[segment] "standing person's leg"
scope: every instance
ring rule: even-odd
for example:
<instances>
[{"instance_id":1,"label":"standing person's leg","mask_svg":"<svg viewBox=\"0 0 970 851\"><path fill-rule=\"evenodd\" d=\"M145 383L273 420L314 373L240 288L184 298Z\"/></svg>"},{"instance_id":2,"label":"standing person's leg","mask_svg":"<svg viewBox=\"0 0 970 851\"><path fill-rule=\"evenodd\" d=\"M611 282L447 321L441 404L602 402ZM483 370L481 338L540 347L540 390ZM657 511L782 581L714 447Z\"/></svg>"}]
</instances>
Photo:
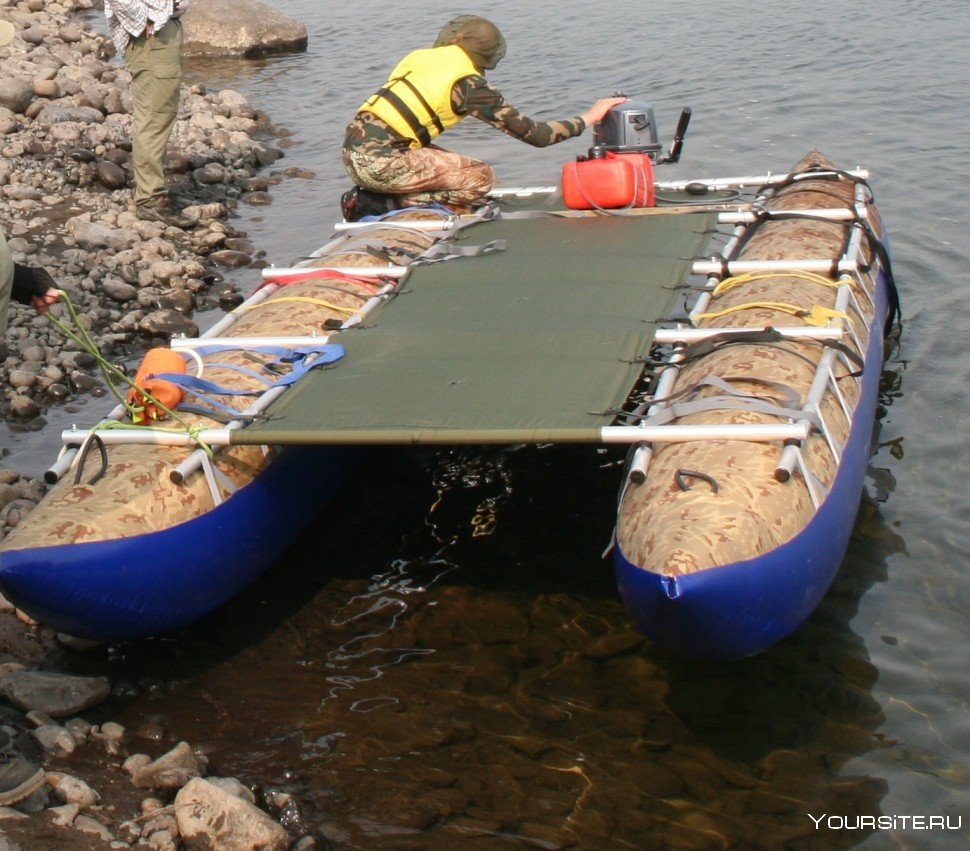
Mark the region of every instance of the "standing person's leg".
<instances>
[{"instance_id":1,"label":"standing person's leg","mask_svg":"<svg viewBox=\"0 0 970 851\"><path fill-rule=\"evenodd\" d=\"M2 230L0 230L0 338L5 333L8 323L9 308L14 276L14 266L11 254Z\"/></svg>"},{"instance_id":2,"label":"standing person's leg","mask_svg":"<svg viewBox=\"0 0 970 851\"><path fill-rule=\"evenodd\" d=\"M134 198L136 205L159 202L167 198L163 162L179 107L183 34L180 22L173 18L157 33L148 38L142 37L132 41L126 51L126 60L132 76L132 89L134 109L133 154L133 168L135 184Z\"/></svg>"}]
</instances>

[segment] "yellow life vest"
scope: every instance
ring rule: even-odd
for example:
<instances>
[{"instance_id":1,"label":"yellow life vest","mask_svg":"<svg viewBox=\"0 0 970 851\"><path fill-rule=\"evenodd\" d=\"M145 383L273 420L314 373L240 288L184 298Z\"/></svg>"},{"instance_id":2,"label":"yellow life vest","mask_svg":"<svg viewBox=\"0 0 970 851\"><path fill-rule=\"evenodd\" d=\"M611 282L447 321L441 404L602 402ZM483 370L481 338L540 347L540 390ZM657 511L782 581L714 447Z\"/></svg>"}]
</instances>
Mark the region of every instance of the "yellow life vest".
<instances>
[{"instance_id":1,"label":"yellow life vest","mask_svg":"<svg viewBox=\"0 0 970 851\"><path fill-rule=\"evenodd\" d=\"M446 129L459 123L463 117L452 111L451 94L454 84L465 77L481 74L463 49L457 45L447 45L442 47L421 49L409 53L393 70L387 83L359 108L377 115L396 132L411 142L411 147L425 147Z\"/></svg>"}]
</instances>

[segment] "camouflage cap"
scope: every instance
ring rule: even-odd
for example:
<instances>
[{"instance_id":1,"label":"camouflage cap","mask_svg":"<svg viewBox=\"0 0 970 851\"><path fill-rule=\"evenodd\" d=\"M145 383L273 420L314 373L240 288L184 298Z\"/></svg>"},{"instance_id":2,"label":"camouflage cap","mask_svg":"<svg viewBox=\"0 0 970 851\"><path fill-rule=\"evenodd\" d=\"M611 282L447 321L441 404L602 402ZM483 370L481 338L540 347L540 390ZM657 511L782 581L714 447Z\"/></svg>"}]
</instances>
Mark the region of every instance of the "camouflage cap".
<instances>
[{"instance_id":1,"label":"camouflage cap","mask_svg":"<svg viewBox=\"0 0 970 851\"><path fill-rule=\"evenodd\" d=\"M0 47L6 46L8 44L12 41L15 35L15 29L13 25L7 21L3 20L0 20Z\"/></svg>"},{"instance_id":2,"label":"camouflage cap","mask_svg":"<svg viewBox=\"0 0 970 851\"><path fill-rule=\"evenodd\" d=\"M480 70L493 69L506 54L506 43L499 29L489 21L481 17L472 15L460 15L449 21L440 31L433 46L438 47L454 44L461 46Z\"/></svg>"}]
</instances>

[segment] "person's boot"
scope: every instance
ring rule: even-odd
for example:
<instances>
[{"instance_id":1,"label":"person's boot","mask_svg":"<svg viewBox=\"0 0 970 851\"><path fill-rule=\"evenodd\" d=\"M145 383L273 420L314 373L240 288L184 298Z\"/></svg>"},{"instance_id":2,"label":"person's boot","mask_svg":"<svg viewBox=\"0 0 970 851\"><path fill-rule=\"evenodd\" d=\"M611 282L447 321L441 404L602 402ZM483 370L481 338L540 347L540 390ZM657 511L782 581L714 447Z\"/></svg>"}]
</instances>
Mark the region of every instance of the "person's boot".
<instances>
[{"instance_id":1,"label":"person's boot","mask_svg":"<svg viewBox=\"0 0 970 851\"><path fill-rule=\"evenodd\" d=\"M341 211L345 221L350 222L355 222L367 216L380 216L400 208L398 196L370 191L359 186L355 186L342 195L340 203Z\"/></svg>"},{"instance_id":2,"label":"person's boot","mask_svg":"<svg viewBox=\"0 0 970 851\"><path fill-rule=\"evenodd\" d=\"M136 215L140 220L159 222L182 229L189 229L195 227L198 222L186 216L173 206L167 195L162 195L145 202L136 204Z\"/></svg>"},{"instance_id":3,"label":"person's boot","mask_svg":"<svg viewBox=\"0 0 970 851\"><path fill-rule=\"evenodd\" d=\"M0 806L10 806L30 796L44 784L46 775L44 770L13 751L10 736L0 729Z\"/></svg>"}]
</instances>

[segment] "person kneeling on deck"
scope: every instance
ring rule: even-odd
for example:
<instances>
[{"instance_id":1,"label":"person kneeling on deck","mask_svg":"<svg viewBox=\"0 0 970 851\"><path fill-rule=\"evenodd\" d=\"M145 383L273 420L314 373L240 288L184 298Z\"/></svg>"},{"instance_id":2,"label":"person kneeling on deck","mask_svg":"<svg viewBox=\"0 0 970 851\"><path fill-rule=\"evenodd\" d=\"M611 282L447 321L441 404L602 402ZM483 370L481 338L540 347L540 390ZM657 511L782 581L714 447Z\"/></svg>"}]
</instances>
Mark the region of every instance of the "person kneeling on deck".
<instances>
[{"instance_id":1,"label":"person kneeling on deck","mask_svg":"<svg viewBox=\"0 0 970 851\"><path fill-rule=\"evenodd\" d=\"M393 69L386 84L362 105L347 129L343 149L343 162L356 186L340 198L344 219L352 222L366 215L380 215L394 209L438 203L464 214L482 201L493 185L493 170L482 161L442 149L431 143L437 136L470 115L528 144L541 148L580 135L587 126L601 119L612 106L623 102L626 98L602 98L579 117L539 123L518 112L484 76L486 69L494 69L506 52L505 40L497 27L485 18L463 14L445 24L432 47L412 51Z\"/></svg>"}]
</instances>

